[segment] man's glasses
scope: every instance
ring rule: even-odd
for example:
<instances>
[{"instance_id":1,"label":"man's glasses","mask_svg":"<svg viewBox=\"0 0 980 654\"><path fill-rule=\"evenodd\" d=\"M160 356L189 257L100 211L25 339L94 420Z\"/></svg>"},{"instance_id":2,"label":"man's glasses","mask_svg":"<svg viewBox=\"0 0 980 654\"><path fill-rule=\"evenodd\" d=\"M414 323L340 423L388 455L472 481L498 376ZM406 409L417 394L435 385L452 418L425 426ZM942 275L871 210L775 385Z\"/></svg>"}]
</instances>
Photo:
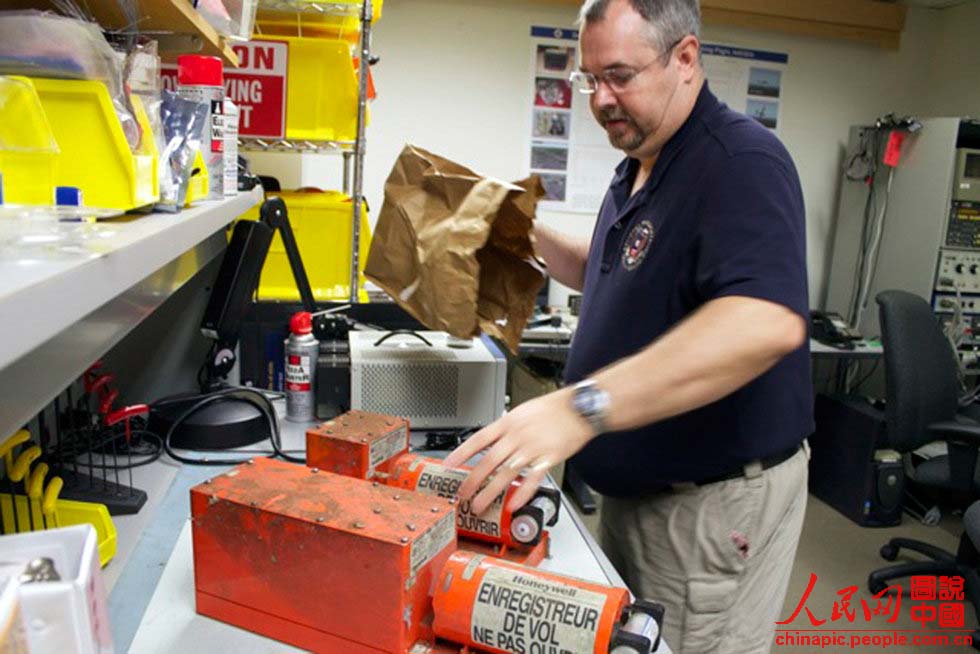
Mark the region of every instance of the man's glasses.
<instances>
[{"instance_id":1,"label":"man's glasses","mask_svg":"<svg viewBox=\"0 0 980 654\"><path fill-rule=\"evenodd\" d=\"M600 73L596 74L583 71L575 71L570 74L569 81L573 87L580 93L588 95L594 94L598 89L600 83L606 84L609 89L616 93L624 92L638 75L651 66L657 61L669 55L673 50L683 39L682 37L669 46L663 53L645 65L639 68L634 68L622 66L607 69Z\"/></svg>"}]
</instances>

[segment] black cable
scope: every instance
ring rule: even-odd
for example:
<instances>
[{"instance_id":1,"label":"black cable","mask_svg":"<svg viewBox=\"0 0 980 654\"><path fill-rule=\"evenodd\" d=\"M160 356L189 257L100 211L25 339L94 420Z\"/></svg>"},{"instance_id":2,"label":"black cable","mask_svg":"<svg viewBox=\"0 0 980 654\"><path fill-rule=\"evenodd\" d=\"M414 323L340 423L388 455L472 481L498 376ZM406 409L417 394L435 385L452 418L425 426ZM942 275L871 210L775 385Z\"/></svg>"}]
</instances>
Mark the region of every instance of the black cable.
<instances>
[{"instance_id":1,"label":"black cable","mask_svg":"<svg viewBox=\"0 0 980 654\"><path fill-rule=\"evenodd\" d=\"M212 460L191 458L177 454L171 444L171 439L177 428L199 410L217 402L229 399L244 402L253 406L263 415L270 429L270 441L273 452L261 451L238 450L239 453L252 452L271 458L279 457L287 461L306 464L305 457L296 457L283 450L281 446L279 429L274 410L268 398L256 390L233 387L212 392L204 395L175 419L168 429L163 439L163 447L168 456L181 463L192 465L239 465L247 462L250 458Z\"/></svg>"}]
</instances>

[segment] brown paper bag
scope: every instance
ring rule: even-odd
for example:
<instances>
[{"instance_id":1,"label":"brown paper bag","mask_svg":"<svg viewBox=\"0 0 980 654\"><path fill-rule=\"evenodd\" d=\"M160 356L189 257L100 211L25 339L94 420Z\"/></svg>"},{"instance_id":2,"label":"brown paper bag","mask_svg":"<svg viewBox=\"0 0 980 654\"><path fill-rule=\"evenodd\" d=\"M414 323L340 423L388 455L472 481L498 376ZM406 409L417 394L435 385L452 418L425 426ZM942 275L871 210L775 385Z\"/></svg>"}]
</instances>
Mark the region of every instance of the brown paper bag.
<instances>
[{"instance_id":1,"label":"brown paper bag","mask_svg":"<svg viewBox=\"0 0 980 654\"><path fill-rule=\"evenodd\" d=\"M543 268L535 259L530 232L537 202L545 194L537 176L512 184L482 176L462 166L409 144L402 152L385 184L385 200L377 222L364 274L382 288L429 329L441 330L466 339L484 332L505 342L515 354L526 322L533 313L535 298L544 281Z\"/></svg>"}]
</instances>

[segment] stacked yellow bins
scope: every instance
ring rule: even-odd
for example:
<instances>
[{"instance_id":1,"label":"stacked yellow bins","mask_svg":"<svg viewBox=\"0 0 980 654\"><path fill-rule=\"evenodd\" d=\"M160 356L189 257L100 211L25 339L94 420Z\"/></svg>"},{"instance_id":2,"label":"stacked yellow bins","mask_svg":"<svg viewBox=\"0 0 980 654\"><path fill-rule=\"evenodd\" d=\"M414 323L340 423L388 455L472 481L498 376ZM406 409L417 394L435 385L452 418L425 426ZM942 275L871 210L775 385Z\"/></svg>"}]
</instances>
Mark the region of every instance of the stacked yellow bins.
<instances>
[{"instance_id":1,"label":"stacked yellow bins","mask_svg":"<svg viewBox=\"0 0 980 654\"><path fill-rule=\"evenodd\" d=\"M314 297L319 302L350 300L351 253L353 204L349 195L336 191L307 190L268 193L266 197L281 197L286 204L290 223L293 230ZM300 299L281 237L276 233L262 271L257 295L259 300L296 301ZM370 247L370 232L366 206L362 206L359 255L359 302L368 302L364 287L363 267ZM258 210L254 209L240 218L258 220Z\"/></svg>"},{"instance_id":2,"label":"stacked yellow bins","mask_svg":"<svg viewBox=\"0 0 980 654\"><path fill-rule=\"evenodd\" d=\"M138 150L133 153L127 141L107 88L102 81L10 77L1 79L3 86L16 101L12 104L0 104L0 124L10 123L12 130L5 129L1 140L35 146L27 151L3 148L0 160L9 194L5 201L27 204L54 204L54 187L63 186L81 188L85 206L123 211L152 204L159 200L157 169L158 155L145 110L136 95L131 98L144 135Z\"/></svg>"}]
</instances>

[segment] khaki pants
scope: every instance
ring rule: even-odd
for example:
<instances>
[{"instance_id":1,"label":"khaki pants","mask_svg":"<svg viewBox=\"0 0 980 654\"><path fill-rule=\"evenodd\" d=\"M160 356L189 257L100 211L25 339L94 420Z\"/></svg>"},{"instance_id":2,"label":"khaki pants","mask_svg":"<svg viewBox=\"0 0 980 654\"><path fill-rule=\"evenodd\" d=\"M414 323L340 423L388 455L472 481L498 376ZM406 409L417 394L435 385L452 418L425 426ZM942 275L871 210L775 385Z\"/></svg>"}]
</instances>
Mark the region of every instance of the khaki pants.
<instances>
[{"instance_id":1,"label":"khaki pants","mask_svg":"<svg viewBox=\"0 0 980 654\"><path fill-rule=\"evenodd\" d=\"M675 654L758 654L769 653L784 600L803 523L807 495L808 455L802 450L786 461L763 472L758 464L746 466L746 477L707 485L687 487L638 499L603 498L600 534L603 548L636 597L661 602L666 608L663 636Z\"/></svg>"}]
</instances>

